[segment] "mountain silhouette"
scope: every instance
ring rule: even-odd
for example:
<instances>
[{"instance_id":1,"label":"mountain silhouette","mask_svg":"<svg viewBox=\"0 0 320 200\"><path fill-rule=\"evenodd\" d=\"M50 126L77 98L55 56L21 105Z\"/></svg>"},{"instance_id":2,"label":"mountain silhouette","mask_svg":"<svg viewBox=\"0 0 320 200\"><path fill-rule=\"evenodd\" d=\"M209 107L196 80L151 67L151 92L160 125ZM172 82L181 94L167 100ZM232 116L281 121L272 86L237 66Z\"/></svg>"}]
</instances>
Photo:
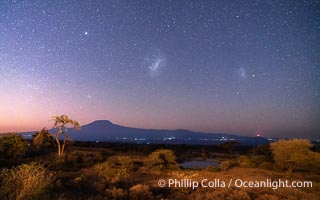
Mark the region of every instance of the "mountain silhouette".
<instances>
[{"instance_id":1,"label":"mountain silhouette","mask_svg":"<svg viewBox=\"0 0 320 200\"><path fill-rule=\"evenodd\" d=\"M115 124L107 120L98 120L91 123L82 126L80 130L75 130L72 128L67 129L68 134L76 141L94 141L98 142L107 141L113 142L146 143L155 143L178 144L216 144L223 143L229 141L233 141L238 142L245 145L253 145L269 143L267 139L260 137L251 137L232 134L218 133L213 133L195 132L183 129L171 130L161 129L163 130L155 129L148 129L127 127Z\"/></svg>"}]
</instances>

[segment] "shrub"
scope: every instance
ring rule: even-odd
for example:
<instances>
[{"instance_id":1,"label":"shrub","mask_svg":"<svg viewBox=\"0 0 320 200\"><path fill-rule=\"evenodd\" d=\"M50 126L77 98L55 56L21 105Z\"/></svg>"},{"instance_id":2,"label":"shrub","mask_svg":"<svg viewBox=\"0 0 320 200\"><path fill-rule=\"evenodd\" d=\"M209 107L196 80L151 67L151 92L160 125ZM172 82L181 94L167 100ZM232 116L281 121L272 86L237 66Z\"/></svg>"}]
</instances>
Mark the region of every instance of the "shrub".
<instances>
[{"instance_id":1,"label":"shrub","mask_svg":"<svg viewBox=\"0 0 320 200\"><path fill-rule=\"evenodd\" d=\"M230 155L231 155L233 150L235 150L233 149L241 143L233 141L232 141L228 141L224 143L219 145L221 149L222 149L228 153Z\"/></svg>"},{"instance_id":2,"label":"shrub","mask_svg":"<svg viewBox=\"0 0 320 200\"><path fill-rule=\"evenodd\" d=\"M316 168L318 168L317 164L315 161L316 157L320 155L319 154L311 151L310 149L312 145L309 140L301 139L292 139L290 140L280 140L276 142L270 144L270 145L273 155L274 160L277 166L281 169L287 169L290 173L294 170L308 170Z\"/></svg>"},{"instance_id":3,"label":"shrub","mask_svg":"<svg viewBox=\"0 0 320 200\"><path fill-rule=\"evenodd\" d=\"M6 163L10 165L19 163L25 154L27 146L25 141L24 141L20 135L12 133L8 133L10 134L5 134L1 136L0 137L0 159L1 163Z\"/></svg>"},{"instance_id":4,"label":"shrub","mask_svg":"<svg viewBox=\"0 0 320 200\"><path fill-rule=\"evenodd\" d=\"M220 168L222 171L226 171L232 168L233 167L237 166L237 163L235 161L229 160L228 160L221 162L220 167Z\"/></svg>"},{"instance_id":5,"label":"shrub","mask_svg":"<svg viewBox=\"0 0 320 200\"><path fill-rule=\"evenodd\" d=\"M127 197L127 195L126 190L125 192L122 188L118 188L114 187L110 189L106 189L106 194L109 200L110 199L116 199L114 200L121 199L129 199L125 197Z\"/></svg>"},{"instance_id":6,"label":"shrub","mask_svg":"<svg viewBox=\"0 0 320 200\"><path fill-rule=\"evenodd\" d=\"M272 153L270 147L270 145L268 144L262 144L257 146L256 146L251 149L251 153L254 155L262 155L266 156L267 160L268 158L270 162L272 159Z\"/></svg>"},{"instance_id":7,"label":"shrub","mask_svg":"<svg viewBox=\"0 0 320 200\"><path fill-rule=\"evenodd\" d=\"M94 171L100 176L105 178L110 181L114 182L119 180L128 176L130 172L132 172L134 168L133 162L131 158L127 156L111 156L107 161L98 164L93 167Z\"/></svg>"},{"instance_id":8,"label":"shrub","mask_svg":"<svg viewBox=\"0 0 320 200\"><path fill-rule=\"evenodd\" d=\"M81 175L73 179L73 181L79 190L82 191L82 195L87 195L89 196L93 194L102 194L103 190L104 192L107 186L105 177L102 176L98 174L93 170L89 168L86 168L81 170ZM63 187L63 185L60 185L60 187Z\"/></svg>"},{"instance_id":9,"label":"shrub","mask_svg":"<svg viewBox=\"0 0 320 200\"><path fill-rule=\"evenodd\" d=\"M97 163L102 161L103 159L100 153L95 153L80 151L66 151L65 154L64 158L67 169L78 169L84 167L90 167Z\"/></svg>"},{"instance_id":10,"label":"shrub","mask_svg":"<svg viewBox=\"0 0 320 200\"><path fill-rule=\"evenodd\" d=\"M145 185L138 184L136 185L131 187L129 191L130 193L130 199L137 200L150 199L152 198L152 194L149 189L149 186Z\"/></svg>"},{"instance_id":11,"label":"shrub","mask_svg":"<svg viewBox=\"0 0 320 200\"><path fill-rule=\"evenodd\" d=\"M255 166L258 166L263 163L267 162L271 162L273 160L269 160L267 156L263 155L255 155L257 156L253 156L252 155L251 160Z\"/></svg>"},{"instance_id":12,"label":"shrub","mask_svg":"<svg viewBox=\"0 0 320 200\"><path fill-rule=\"evenodd\" d=\"M34 135L33 134L32 143L33 145L38 148L43 147L54 146L54 140L52 136L51 136L46 128L43 128L42 130L38 132Z\"/></svg>"},{"instance_id":13,"label":"shrub","mask_svg":"<svg viewBox=\"0 0 320 200\"><path fill-rule=\"evenodd\" d=\"M243 156L239 156L238 161L240 167L245 167L250 168L255 166L255 165L248 156L242 155Z\"/></svg>"},{"instance_id":14,"label":"shrub","mask_svg":"<svg viewBox=\"0 0 320 200\"><path fill-rule=\"evenodd\" d=\"M4 169L1 171L0 178L1 183L0 196L4 199L14 199L18 200L23 199L23 200L28 199L38 199L47 192L46 190L49 186L51 182L47 175L46 171L43 166L37 163L32 163L30 164L24 164L12 169Z\"/></svg>"},{"instance_id":15,"label":"shrub","mask_svg":"<svg viewBox=\"0 0 320 200\"><path fill-rule=\"evenodd\" d=\"M173 152L173 151L166 149L161 149L155 151L148 156L147 165L150 168L156 170L164 171L169 170L175 170L179 169L179 167L176 161L176 157Z\"/></svg>"}]
</instances>

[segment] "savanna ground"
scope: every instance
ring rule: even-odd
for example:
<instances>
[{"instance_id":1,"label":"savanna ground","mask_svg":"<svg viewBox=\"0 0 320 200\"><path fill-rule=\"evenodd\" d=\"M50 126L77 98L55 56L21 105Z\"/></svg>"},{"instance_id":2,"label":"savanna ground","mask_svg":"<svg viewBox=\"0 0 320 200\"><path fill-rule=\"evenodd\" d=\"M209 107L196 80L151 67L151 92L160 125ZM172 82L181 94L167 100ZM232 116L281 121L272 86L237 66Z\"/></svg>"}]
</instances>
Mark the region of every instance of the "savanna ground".
<instances>
[{"instance_id":1,"label":"savanna ground","mask_svg":"<svg viewBox=\"0 0 320 200\"><path fill-rule=\"evenodd\" d=\"M68 145L63 155L58 156L56 148L53 144L45 143L37 147L33 145L31 141L27 141L16 135L10 135L7 140L1 137L0 149L1 153L0 160L1 169L0 182L0 199L140 199L231 199L320 199L320 182L319 155L315 146L310 150L304 151L302 146L298 152L289 152L293 149L283 150L293 156L287 158L279 157L285 154L271 145L262 145L255 147L248 147L233 143L228 143L220 145L205 146L189 145L165 145L77 142ZM275 189L268 187L236 187L233 182L228 188L230 179L234 180L239 179L246 181L286 180L290 181L312 181L312 187L298 188L290 188L282 187ZM182 169L178 164L189 160L217 160L220 164L220 168L210 166L204 169ZM183 180L201 183L205 179L215 181L215 186L205 188L200 186L193 189L190 184L185 187L168 186L169 179ZM163 188L157 184L160 179L166 180L166 184ZM293 143L294 149L299 149L299 145ZM287 161L281 163L281 158ZM224 181L226 186L220 185ZM281 153L276 155L275 150ZM303 158L300 156L311 155Z\"/></svg>"}]
</instances>

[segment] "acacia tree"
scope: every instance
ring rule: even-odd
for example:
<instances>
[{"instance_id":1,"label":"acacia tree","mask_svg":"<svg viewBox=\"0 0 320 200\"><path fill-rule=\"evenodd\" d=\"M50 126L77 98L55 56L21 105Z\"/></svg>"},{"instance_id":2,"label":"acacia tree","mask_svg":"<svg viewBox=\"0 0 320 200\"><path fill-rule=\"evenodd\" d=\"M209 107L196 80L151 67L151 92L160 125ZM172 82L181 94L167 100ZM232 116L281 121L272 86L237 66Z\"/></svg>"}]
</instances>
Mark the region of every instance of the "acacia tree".
<instances>
[{"instance_id":1,"label":"acacia tree","mask_svg":"<svg viewBox=\"0 0 320 200\"><path fill-rule=\"evenodd\" d=\"M58 146L58 156L59 156L63 155L65 147L69 140L70 141L73 139L67 134L66 133L67 129L66 125L70 125L74 128L79 130L80 126L78 122L72 119L71 119L66 115L62 115L60 116L53 116L54 124L53 123L53 128L57 128L57 132L54 136L56 142ZM62 144L61 143L59 139L60 135L61 136L63 137Z\"/></svg>"}]
</instances>

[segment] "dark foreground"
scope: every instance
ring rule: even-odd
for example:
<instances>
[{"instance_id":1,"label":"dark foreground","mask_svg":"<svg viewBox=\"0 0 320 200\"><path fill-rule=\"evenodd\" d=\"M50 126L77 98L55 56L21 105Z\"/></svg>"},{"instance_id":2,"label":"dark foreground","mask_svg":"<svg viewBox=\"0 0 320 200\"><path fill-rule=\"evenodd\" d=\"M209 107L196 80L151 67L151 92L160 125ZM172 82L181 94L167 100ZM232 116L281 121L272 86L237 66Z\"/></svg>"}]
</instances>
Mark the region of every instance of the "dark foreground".
<instances>
[{"instance_id":1,"label":"dark foreground","mask_svg":"<svg viewBox=\"0 0 320 200\"><path fill-rule=\"evenodd\" d=\"M33 147L30 141L24 141L25 148L22 156L14 152L5 152L12 157L6 157L2 153L1 162L1 184L0 195L2 199L140 199L253 199L319 199L320 193L320 174L318 168L310 168L310 170L295 168L289 171L278 167L273 159L272 153L268 145L263 145L256 147L251 147L228 143L220 145L205 146L187 145L148 145L113 143L75 143L68 146L63 156L57 157L56 147L48 144L38 147ZM182 169L179 164L190 160L205 161L217 161L220 166L208 166L204 168ZM14 148L19 150L19 145Z\"/></svg>"}]
</instances>

